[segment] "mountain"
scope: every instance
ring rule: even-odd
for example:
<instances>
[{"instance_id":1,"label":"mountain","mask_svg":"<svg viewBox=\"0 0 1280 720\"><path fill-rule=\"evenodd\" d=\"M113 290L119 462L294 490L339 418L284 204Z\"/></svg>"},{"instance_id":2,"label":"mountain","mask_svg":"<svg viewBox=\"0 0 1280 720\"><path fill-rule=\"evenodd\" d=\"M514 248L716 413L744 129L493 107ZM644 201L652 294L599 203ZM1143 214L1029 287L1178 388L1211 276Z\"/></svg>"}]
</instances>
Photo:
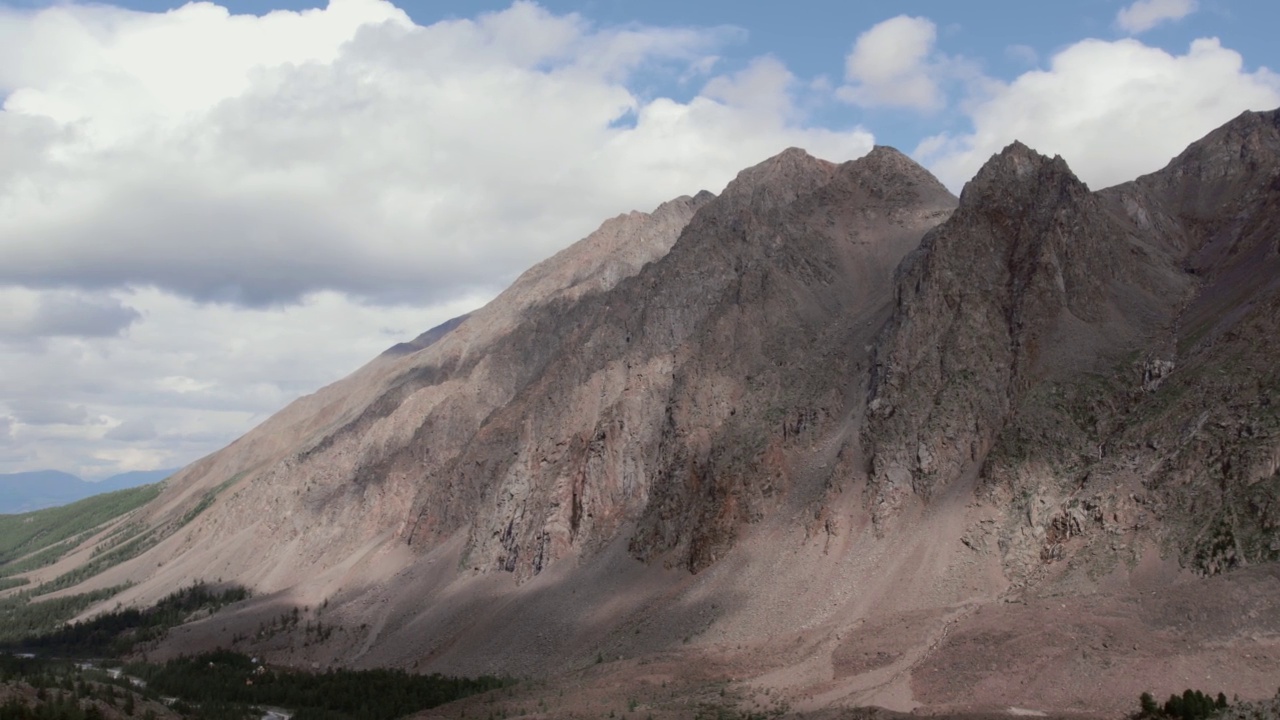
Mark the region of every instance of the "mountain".
<instances>
[{"instance_id":1,"label":"mountain","mask_svg":"<svg viewBox=\"0 0 1280 720\"><path fill-rule=\"evenodd\" d=\"M94 494L130 488L161 482L176 473L180 469L160 469L162 470L139 471L130 471L110 476L100 481L90 483L94 488Z\"/></svg>"},{"instance_id":2,"label":"mountain","mask_svg":"<svg viewBox=\"0 0 1280 720\"><path fill-rule=\"evenodd\" d=\"M85 481L72 474L53 470L33 471L0 475L0 514L17 514L71 503L94 495L158 482L174 474L176 469L150 471L133 471L114 475L97 482Z\"/></svg>"},{"instance_id":3,"label":"mountain","mask_svg":"<svg viewBox=\"0 0 1280 720\"><path fill-rule=\"evenodd\" d=\"M744 712L767 702L800 714L862 704L931 712L1127 712L1143 690L1162 696L1191 687L1254 698L1273 693L1280 648L1280 418L1280 112L1246 113L1188 148L1158 173L1094 192L1065 163L1015 142L990 160L956 198L914 161L888 147L837 165L793 148L739 174L718 197L705 192L609 220L598 231L528 271L489 305L377 357L357 373L294 403L228 447L182 470L130 521L146 525L146 551L90 578L82 590L133 583L106 603L147 604L194 580L223 579L252 587L254 599L176 630L148 653L155 658L228 643L278 662L539 677L514 703L566 702L559 715L601 716L626 697L663 717L686 717L718 695ZM306 625L276 632L275 618L298 610ZM464 704L440 717L493 711Z\"/></svg>"},{"instance_id":4,"label":"mountain","mask_svg":"<svg viewBox=\"0 0 1280 720\"><path fill-rule=\"evenodd\" d=\"M72 474L51 470L0 475L0 513L18 513L63 504L85 496L80 494L83 490L83 481Z\"/></svg>"}]
</instances>

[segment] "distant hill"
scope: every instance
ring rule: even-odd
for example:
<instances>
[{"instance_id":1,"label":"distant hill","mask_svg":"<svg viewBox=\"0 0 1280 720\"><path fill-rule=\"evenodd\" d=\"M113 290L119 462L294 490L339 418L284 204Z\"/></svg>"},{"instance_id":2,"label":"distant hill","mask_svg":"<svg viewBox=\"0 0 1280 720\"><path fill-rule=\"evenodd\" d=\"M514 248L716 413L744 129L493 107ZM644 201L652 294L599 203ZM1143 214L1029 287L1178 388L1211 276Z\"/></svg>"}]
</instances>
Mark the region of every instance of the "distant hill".
<instances>
[{"instance_id":1,"label":"distant hill","mask_svg":"<svg viewBox=\"0 0 1280 720\"><path fill-rule=\"evenodd\" d=\"M177 469L165 469L152 471L133 471L114 475L97 482L86 481L69 473L53 470L46 470L7 474L0 474L0 514L15 514L68 504L95 495L155 483L172 475Z\"/></svg>"}]
</instances>

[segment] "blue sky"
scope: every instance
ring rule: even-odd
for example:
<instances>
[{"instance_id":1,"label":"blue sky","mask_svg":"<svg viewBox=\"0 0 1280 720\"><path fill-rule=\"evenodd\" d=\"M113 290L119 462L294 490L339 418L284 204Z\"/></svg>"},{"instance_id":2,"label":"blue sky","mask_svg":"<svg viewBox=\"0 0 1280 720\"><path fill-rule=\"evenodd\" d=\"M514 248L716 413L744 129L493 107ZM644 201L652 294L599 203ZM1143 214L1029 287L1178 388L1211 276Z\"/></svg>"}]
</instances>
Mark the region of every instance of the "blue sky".
<instances>
[{"instance_id":1,"label":"blue sky","mask_svg":"<svg viewBox=\"0 0 1280 720\"><path fill-rule=\"evenodd\" d=\"M844 56L860 33L887 18L902 14L930 18L939 28L939 44L947 54L975 60L987 74L1008 80L1047 61L1055 52L1086 37L1116 39L1129 35L1115 25L1116 13L1127 4L1111 0L1076 0L1072 2L1027 2L996 0L977 2L926 1L885 3L810 1L780 3L715 0L700 2L607 0L592 2L547 2L542 4L559 12L577 12L600 23L690 24L703 26L732 25L745 29L741 42L724 48L727 64L740 66L762 54L776 54L800 77L840 76ZM1280 27L1280 3L1257 2L1237 3L1238 11L1221 2L1202 2L1197 12L1181 21L1164 23L1139 35L1145 44L1183 53L1195 38L1215 36L1242 53L1250 65L1280 69L1280 46L1271 30ZM874 130L879 142L910 151L924 135L965 127L964 117L943 111L926 115L889 109L857 109L831 102L816 115L824 125L835 126L863 124ZM505 2L476 2L452 6L440 2L404 5L416 19L427 21L468 12L467 8L501 9ZM1017 48L1034 50L1034 60Z\"/></svg>"},{"instance_id":2,"label":"blue sky","mask_svg":"<svg viewBox=\"0 0 1280 720\"><path fill-rule=\"evenodd\" d=\"M990 155L1017 138L1047 154L1060 154L1090 187L1103 187L1157 169L1191 142L1242 111L1280 107L1280 53L1272 35L1280 23L1280 3L1180 0L1029 2L770 3L650 1L425 3L341 0L320 7L292 2L59 4L0 0L0 403L0 473L54 467L86 477L180 465L220 448L298 396L341 377L389 346L485 302L527 267L594 230L607 217L706 189L718 193L738 171L794 145L836 162L854 159L880 143L908 152L956 192Z\"/></svg>"}]
</instances>

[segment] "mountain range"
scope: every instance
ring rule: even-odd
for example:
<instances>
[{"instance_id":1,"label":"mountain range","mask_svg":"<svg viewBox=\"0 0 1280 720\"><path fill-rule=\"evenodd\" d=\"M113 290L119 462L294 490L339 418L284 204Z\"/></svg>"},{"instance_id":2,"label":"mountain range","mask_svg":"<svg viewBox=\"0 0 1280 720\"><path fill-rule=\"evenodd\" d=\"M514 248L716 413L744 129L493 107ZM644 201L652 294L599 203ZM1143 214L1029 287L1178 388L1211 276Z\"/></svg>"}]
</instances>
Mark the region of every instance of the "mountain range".
<instances>
[{"instance_id":1,"label":"mountain range","mask_svg":"<svg viewBox=\"0 0 1280 720\"><path fill-rule=\"evenodd\" d=\"M149 471L134 471L116 474L99 481L86 481L69 473L53 470L34 471L6 474L0 474L0 514L17 514L68 504L94 495L158 482L174 474L178 469Z\"/></svg>"},{"instance_id":2,"label":"mountain range","mask_svg":"<svg viewBox=\"0 0 1280 720\"><path fill-rule=\"evenodd\" d=\"M86 580L83 590L132 584L103 605L150 603L190 581L220 579L251 587L253 599L171 632L152 657L229 644L285 665L401 666L426 671L535 677L573 698L555 716L598 716L628 696L659 717L678 717L715 690L746 708L767 701L816 718L833 708L874 704L895 710L1120 713L1146 689L1160 695L1202 685L1244 697L1271 696L1280 662L1280 344L1280 111L1245 113L1189 147L1161 170L1112 188L1090 190L1064 162L1015 142L990 159L956 198L924 168L891 147L836 165L793 148L742 172L718 196L704 192L608 220L596 232L529 270L489 305L388 351L348 377L295 402L226 448L183 469L131 521L151 528L146 552ZM271 619L298 609L307 627L266 633ZM463 704L437 710L440 718L484 709Z\"/></svg>"}]
</instances>

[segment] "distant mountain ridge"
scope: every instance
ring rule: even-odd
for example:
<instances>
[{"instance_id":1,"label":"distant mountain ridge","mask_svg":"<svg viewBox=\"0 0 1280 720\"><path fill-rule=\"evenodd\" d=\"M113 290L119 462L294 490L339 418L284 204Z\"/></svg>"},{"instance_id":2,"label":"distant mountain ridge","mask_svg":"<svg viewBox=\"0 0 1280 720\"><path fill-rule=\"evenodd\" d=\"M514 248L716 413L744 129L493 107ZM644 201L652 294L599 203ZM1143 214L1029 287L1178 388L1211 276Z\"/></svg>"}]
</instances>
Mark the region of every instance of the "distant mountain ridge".
<instances>
[{"instance_id":1,"label":"distant mountain ridge","mask_svg":"<svg viewBox=\"0 0 1280 720\"><path fill-rule=\"evenodd\" d=\"M86 481L72 474L55 470L44 470L5 474L0 474L0 514L12 514L28 512L66 504L96 495L158 482L176 473L176 468L150 471L133 471L117 474L98 482Z\"/></svg>"}]
</instances>

